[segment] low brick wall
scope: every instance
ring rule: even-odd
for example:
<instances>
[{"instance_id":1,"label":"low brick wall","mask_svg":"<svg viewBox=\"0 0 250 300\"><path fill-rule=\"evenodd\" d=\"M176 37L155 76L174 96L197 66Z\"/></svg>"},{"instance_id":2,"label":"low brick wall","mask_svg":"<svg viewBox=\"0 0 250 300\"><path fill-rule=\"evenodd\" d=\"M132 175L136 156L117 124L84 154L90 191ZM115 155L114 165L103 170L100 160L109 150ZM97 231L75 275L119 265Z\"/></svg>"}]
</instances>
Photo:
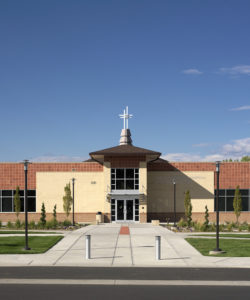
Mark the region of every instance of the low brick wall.
<instances>
[{"instance_id":1,"label":"low brick wall","mask_svg":"<svg viewBox=\"0 0 250 300\"><path fill-rule=\"evenodd\" d=\"M236 217L234 213L235 212L220 212L219 215L219 222L223 224L223 223L230 222L236 222ZM241 214L239 218L239 222L241 223L246 222L250 224L250 212L241 212ZM196 221L200 223L204 223L204 213L193 213L192 216L193 221ZM216 222L216 212L213 212L209 213L209 221L212 222Z\"/></svg>"},{"instance_id":2,"label":"low brick wall","mask_svg":"<svg viewBox=\"0 0 250 300\"><path fill-rule=\"evenodd\" d=\"M75 222L79 222L94 223L96 220L96 213L75 213ZM16 214L14 213L2 213L4 214L0 214L0 222L5 223L9 221L14 222L17 220ZM33 221L37 222L40 220L41 214L39 213L28 213L28 222ZM67 218L65 213L57 213L57 219L60 223L61 222L67 219L72 222L72 214L70 214L68 218ZM46 213L46 220L48 221L53 219L53 214L51 213ZM104 214L104 222L110 222L110 214ZM20 222L25 220L25 216L24 212L19 214L19 218Z\"/></svg>"}]
</instances>

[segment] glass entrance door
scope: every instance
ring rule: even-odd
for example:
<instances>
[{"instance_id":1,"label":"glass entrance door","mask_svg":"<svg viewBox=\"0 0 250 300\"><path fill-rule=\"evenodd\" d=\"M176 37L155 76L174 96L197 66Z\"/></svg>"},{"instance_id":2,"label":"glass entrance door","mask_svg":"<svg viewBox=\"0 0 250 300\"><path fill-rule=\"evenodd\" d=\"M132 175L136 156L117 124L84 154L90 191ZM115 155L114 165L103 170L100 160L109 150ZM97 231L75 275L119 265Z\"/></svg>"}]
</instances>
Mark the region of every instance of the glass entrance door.
<instances>
[{"instance_id":1,"label":"glass entrance door","mask_svg":"<svg viewBox=\"0 0 250 300\"><path fill-rule=\"evenodd\" d=\"M117 209L116 214L117 216L117 220L123 221L124 219L124 200L117 200L117 206L116 204L117 208L116 206Z\"/></svg>"},{"instance_id":2,"label":"glass entrance door","mask_svg":"<svg viewBox=\"0 0 250 300\"><path fill-rule=\"evenodd\" d=\"M116 200L116 218L113 218L117 221L134 221L134 213L135 205L134 200Z\"/></svg>"},{"instance_id":3,"label":"glass entrance door","mask_svg":"<svg viewBox=\"0 0 250 300\"><path fill-rule=\"evenodd\" d=\"M134 200L126 200L126 220L134 220Z\"/></svg>"}]
</instances>

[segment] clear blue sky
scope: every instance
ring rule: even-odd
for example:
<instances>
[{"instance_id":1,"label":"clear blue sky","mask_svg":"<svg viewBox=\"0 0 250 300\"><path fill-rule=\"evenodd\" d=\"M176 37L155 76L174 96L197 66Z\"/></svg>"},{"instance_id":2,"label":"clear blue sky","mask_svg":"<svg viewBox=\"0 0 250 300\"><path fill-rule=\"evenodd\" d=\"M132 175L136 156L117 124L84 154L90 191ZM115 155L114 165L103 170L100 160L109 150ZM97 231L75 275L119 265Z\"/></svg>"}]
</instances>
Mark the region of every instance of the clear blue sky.
<instances>
[{"instance_id":1,"label":"clear blue sky","mask_svg":"<svg viewBox=\"0 0 250 300\"><path fill-rule=\"evenodd\" d=\"M134 145L162 152L163 156L171 160L213 160L217 158L236 157L250 153L250 1L238 0L195 1L187 0L157 1L135 0L94 1L32 0L1 0L0 5L0 35L1 39L0 54L0 134L1 140L0 161L19 161L23 159L52 160L76 160L88 158L88 152L118 145L122 122L118 116L127 104L134 117L129 122Z\"/></svg>"}]
</instances>

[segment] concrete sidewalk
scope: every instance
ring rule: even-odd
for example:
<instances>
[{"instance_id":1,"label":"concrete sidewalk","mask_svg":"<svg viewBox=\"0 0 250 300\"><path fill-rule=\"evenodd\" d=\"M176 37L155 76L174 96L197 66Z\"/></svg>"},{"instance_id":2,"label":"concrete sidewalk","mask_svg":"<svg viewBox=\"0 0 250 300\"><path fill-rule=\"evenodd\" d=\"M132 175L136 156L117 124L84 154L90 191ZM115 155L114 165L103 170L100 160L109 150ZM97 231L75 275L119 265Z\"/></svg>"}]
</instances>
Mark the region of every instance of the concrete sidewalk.
<instances>
[{"instance_id":1,"label":"concrete sidewalk","mask_svg":"<svg viewBox=\"0 0 250 300\"><path fill-rule=\"evenodd\" d=\"M66 234L63 240L58 243L51 249L43 254L0 255L0 266L103 266L116 266L157 267L225 267L250 268L250 258L239 257L235 258L227 257L209 257L203 256L188 243L184 239L185 235L181 235L172 232L160 226L153 226L150 224L103 224L101 225L91 225ZM162 238L162 257L160 261L155 261L155 236L159 234ZM91 260L85 260L85 234L91 234ZM119 235L121 226L129 226L130 234Z\"/></svg>"}]
</instances>

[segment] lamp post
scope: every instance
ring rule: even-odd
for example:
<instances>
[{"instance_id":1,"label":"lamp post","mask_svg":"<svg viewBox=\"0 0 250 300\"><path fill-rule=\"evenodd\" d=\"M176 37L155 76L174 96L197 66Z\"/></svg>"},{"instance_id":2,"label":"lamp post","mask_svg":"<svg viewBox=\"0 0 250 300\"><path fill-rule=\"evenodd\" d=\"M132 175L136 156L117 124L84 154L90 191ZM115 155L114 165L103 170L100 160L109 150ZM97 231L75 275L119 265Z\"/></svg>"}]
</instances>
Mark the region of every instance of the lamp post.
<instances>
[{"instance_id":1,"label":"lamp post","mask_svg":"<svg viewBox=\"0 0 250 300\"><path fill-rule=\"evenodd\" d=\"M176 227L176 183L174 179L173 178L174 193L174 227Z\"/></svg>"},{"instance_id":2,"label":"lamp post","mask_svg":"<svg viewBox=\"0 0 250 300\"><path fill-rule=\"evenodd\" d=\"M72 214L73 219L72 222L73 226L75 226L74 213L74 192L75 178L72 178L72 189L73 203L73 210L72 208L73 216Z\"/></svg>"},{"instance_id":3,"label":"lamp post","mask_svg":"<svg viewBox=\"0 0 250 300\"><path fill-rule=\"evenodd\" d=\"M27 195L27 191L28 179L27 181L28 167L29 162L28 160L24 160L23 162L24 166L25 180L25 192L24 196L25 196L24 202L25 212L25 248L23 249L27 250L31 250L30 249L28 245L28 210Z\"/></svg>"},{"instance_id":4,"label":"lamp post","mask_svg":"<svg viewBox=\"0 0 250 300\"><path fill-rule=\"evenodd\" d=\"M220 252L222 251L219 247L219 184L220 166L220 161L216 161L216 167L217 181L217 185L216 202L216 248L212 251L216 252Z\"/></svg>"}]
</instances>

